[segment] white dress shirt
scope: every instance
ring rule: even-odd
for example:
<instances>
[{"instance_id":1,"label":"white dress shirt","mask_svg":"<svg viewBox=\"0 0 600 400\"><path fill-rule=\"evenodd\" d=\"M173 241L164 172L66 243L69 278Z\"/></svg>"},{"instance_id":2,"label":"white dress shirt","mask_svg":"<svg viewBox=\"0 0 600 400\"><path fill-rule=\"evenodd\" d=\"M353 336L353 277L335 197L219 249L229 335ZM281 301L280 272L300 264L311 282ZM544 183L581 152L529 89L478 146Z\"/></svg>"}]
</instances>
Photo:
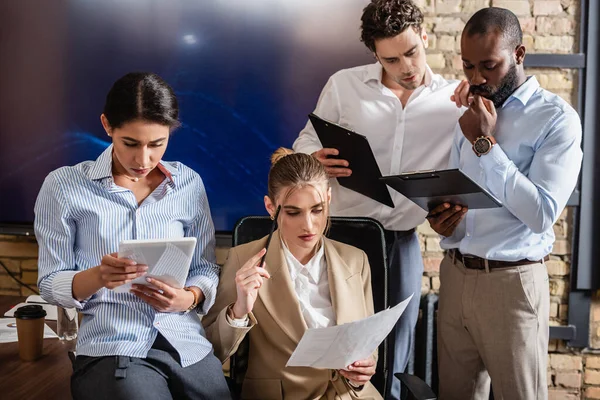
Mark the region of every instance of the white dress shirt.
<instances>
[{"instance_id":1,"label":"white dress shirt","mask_svg":"<svg viewBox=\"0 0 600 400\"><path fill-rule=\"evenodd\" d=\"M499 261L539 260L550 253L555 239L553 226L564 208L577 182L582 160L581 140L582 132L580 119L576 111L562 98L541 88L535 77L530 77L505 102L497 111L497 122L494 136L497 142L488 154L477 157L458 125L450 160L450 168L459 168L481 186L486 188L503 203L503 207L491 209L470 210L452 235L443 239L441 244L444 249L458 248L462 253Z\"/></svg>"},{"instance_id":2,"label":"white dress shirt","mask_svg":"<svg viewBox=\"0 0 600 400\"><path fill-rule=\"evenodd\" d=\"M323 243L317 252L306 265L301 264L291 253L284 242L282 240L282 246L285 258L300 306L304 318L308 328L321 328L335 325L335 317L332 305Z\"/></svg>"},{"instance_id":3,"label":"white dress shirt","mask_svg":"<svg viewBox=\"0 0 600 400\"><path fill-rule=\"evenodd\" d=\"M339 71L331 77L323 89L314 113L322 118L342 125L367 137L383 176L418 170L443 169L447 167L455 127L462 112L450 99L459 81L447 81L442 76L435 74L427 67L424 84L415 90L404 108L394 93L382 84L382 66L378 63ZM336 179L331 179L332 191L331 213L337 216L362 216L375 218L390 230L409 230L424 222L426 212L396 191L389 189L396 208L391 208L339 185ZM311 154L323 148L309 120L293 145L295 151Z\"/></svg>"}]
</instances>

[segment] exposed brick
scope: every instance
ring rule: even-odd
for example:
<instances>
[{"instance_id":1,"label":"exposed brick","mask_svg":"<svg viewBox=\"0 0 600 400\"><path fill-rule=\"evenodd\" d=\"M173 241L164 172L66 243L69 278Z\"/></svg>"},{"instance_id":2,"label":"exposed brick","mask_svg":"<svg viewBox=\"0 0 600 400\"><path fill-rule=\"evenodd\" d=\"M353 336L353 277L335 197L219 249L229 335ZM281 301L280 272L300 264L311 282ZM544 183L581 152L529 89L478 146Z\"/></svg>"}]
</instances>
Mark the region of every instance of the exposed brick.
<instances>
[{"instance_id":1,"label":"exposed brick","mask_svg":"<svg viewBox=\"0 0 600 400\"><path fill-rule=\"evenodd\" d=\"M0 260L9 271L15 273L20 273L21 267L20 269L20 264L21 264L20 260L10 259L4 258L0 258ZM0 271L3 271L3 267L1 270Z\"/></svg>"},{"instance_id":2,"label":"exposed brick","mask_svg":"<svg viewBox=\"0 0 600 400\"><path fill-rule=\"evenodd\" d=\"M440 246L440 239L438 238L427 238L426 241L426 248L428 252L441 252L443 251L441 247Z\"/></svg>"},{"instance_id":3,"label":"exposed brick","mask_svg":"<svg viewBox=\"0 0 600 400\"><path fill-rule=\"evenodd\" d=\"M552 276L565 276L569 274L569 266L564 261L554 260L553 260L546 261L546 265L548 270L548 274Z\"/></svg>"},{"instance_id":4,"label":"exposed brick","mask_svg":"<svg viewBox=\"0 0 600 400\"><path fill-rule=\"evenodd\" d=\"M571 250L570 246L567 240L556 240L553 246L552 254L559 255L565 255L570 254Z\"/></svg>"},{"instance_id":5,"label":"exposed brick","mask_svg":"<svg viewBox=\"0 0 600 400\"><path fill-rule=\"evenodd\" d=\"M435 6L434 0L414 0L415 4L426 14L433 14L435 11L434 4Z\"/></svg>"},{"instance_id":6,"label":"exposed brick","mask_svg":"<svg viewBox=\"0 0 600 400\"><path fill-rule=\"evenodd\" d=\"M441 282L439 276L435 276L431 278L432 288L435 292L439 291L441 284Z\"/></svg>"},{"instance_id":7,"label":"exposed brick","mask_svg":"<svg viewBox=\"0 0 600 400\"><path fill-rule=\"evenodd\" d=\"M38 247L35 242L19 241L12 242L8 241L0 241L0 255L4 257L27 257L32 258L38 256Z\"/></svg>"},{"instance_id":8,"label":"exposed brick","mask_svg":"<svg viewBox=\"0 0 600 400\"><path fill-rule=\"evenodd\" d=\"M536 29L536 19L532 17L520 17L519 20L523 33L535 33Z\"/></svg>"},{"instance_id":9,"label":"exposed brick","mask_svg":"<svg viewBox=\"0 0 600 400\"><path fill-rule=\"evenodd\" d=\"M559 319L563 320L567 320L568 318L568 304L560 304L559 307Z\"/></svg>"},{"instance_id":10,"label":"exposed brick","mask_svg":"<svg viewBox=\"0 0 600 400\"><path fill-rule=\"evenodd\" d=\"M0 289L19 289L20 285L13 279L8 275L6 274L0 274Z\"/></svg>"},{"instance_id":11,"label":"exposed brick","mask_svg":"<svg viewBox=\"0 0 600 400\"><path fill-rule=\"evenodd\" d=\"M571 388L581 388L581 373L577 372L557 372L555 379L555 384L560 387Z\"/></svg>"},{"instance_id":12,"label":"exposed brick","mask_svg":"<svg viewBox=\"0 0 600 400\"><path fill-rule=\"evenodd\" d=\"M582 356L577 355L557 354L550 354L550 366L557 370L571 370L578 371L582 370Z\"/></svg>"},{"instance_id":13,"label":"exposed brick","mask_svg":"<svg viewBox=\"0 0 600 400\"><path fill-rule=\"evenodd\" d=\"M558 389L549 389L548 392L548 400L580 400L580 398L577 394L572 392L573 391L569 391Z\"/></svg>"},{"instance_id":14,"label":"exposed brick","mask_svg":"<svg viewBox=\"0 0 600 400\"><path fill-rule=\"evenodd\" d=\"M460 54L457 54L452 57L452 68L456 70L463 71L463 63L462 58Z\"/></svg>"},{"instance_id":15,"label":"exposed brick","mask_svg":"<svg viewBox=\"0 0 600 400\"><path fill-rule=\"evenodd\" d=\"M600 399L600 387L587 387L585 391L585 398L588 399Z\"/></svg>"},{"instance_id":16,"label":"exposed brick","mask_svg":"<svg viewBox=\"0 0 600 400\"><path fill-rule=\"evenodd\" d=\"M548 349L549 353L550 352L556 351L557 347L557 343L558 341L554 339L555 340L549 340Z\"/></svg>"},{"instance_id":17,"label":"exposed brick","mask_svg":"<svg viewBox=\"0 0 600 400\"><path fill-rule=\"evenodd\" d=\"M588 356L587 358L586 356L585 362L586 368L600 369L600 356Z\"/></svg>"},{"instance_id":18,"label":"exposed brick","mask_svg":"<svg viewBox=\"0 0 600 400\"><path fill-rule=\"evenodd\" d=\"M435 13L439 15L448 14L452 14L461 12L461 0L435 0Z\"/></svg>"},{"instance_id":19,"label":"exposed brick","mask_svg":"<svg viewBox=\"0 0 600 400\"><path fill-rule=\"evenodd\" d=\"M492 6L497 7L505 8L510 10L518 16L531 16L531 9L530 4L528 0L492 0Z\"/></svg>"},{"instance_id":20,"label":"exposed brick","mask_svg":"<svg viewBox=\"0 0 600 400\"><path fill-rule=\"evenodd\" d=\"M437 45L437 48L442 51L453 51L455 50L456 42L455 36L445 35L441 35L439 38Z\"/></svg>"},{"instance_id":21,"label":"exposed brick","mask_svg":"<svg viewBox=\"0 0 600 400\"><path fill-rule=\"evenodd\" d=\"M536 0L533 4L533 13L535 16L544 15L558 15L563 13L563 8L561 4L560 0Z\"/></svg>"},{"instance_id":22,"label":"exposed brick","mask_svg":"<svg viewBox=\"0 0 600 400\"><path fill-rule=\"evenodd\" d=\"M28 259L30 260L25 260L21 261L21 269L24 271L37 271L38 269L38 264L37 259Z\"/></svg>"},{"instance_id":23,"label":"exposed brick","mask_svg":"<svg viewBox=\"0 0 600 400\"><path fill-rule=\"evenodd\" d=\"M551 302L550 304L549 313L550 317L554 318L558 317L558 303L554 302Z\"/></svg>"},{"instance_id":24,"label":"exposed brick","mask_svg":"<svg viewBox=\"0 0 600 400\"><path fill-rule=\"evenodd\" d=\"M572 19L563 17L537 17L534 25L538 33L542 34L557 35L569 35L573 30L576 22Z\"/></svg>"},{"instance_id":25,"label":"exposed brick","mask_svg":"<svg viewBox=\"0 0 600 400\"><path fill-rule=\"evenodd\" d=\"M430 281L429 277L423 276L422 278L421 295L426 295L430 290Z\"/></svg>"},{"instance_id":26,"label":"exposed brick","mask_svg":"<svg viewBox=\"0 0 600 400\"><path fill-rule=\"evenodd\" d=\"M38 273L35 271L24 271L21 277L21 281L25 283L26 284L32 285L36 285L37 283Z\"/></svg>"},{"instance_id":27,"label":"exposed brick","mask_svg":"<svg viewBox=\"0 0 600 400\"><path fill-rule=\"evenodd\" d=\"M466 23L459 18L452 18L446 17L444 18L436 18L433 31L436 33L461 33Z\"/></svg>"},{"instance_id":28,"label":"exposed brick","mask_svg":"<svg viewBox=\"0 0 600 400\"><path fill-rule=\"evenodd\" d=\"M565 74L555 73L545 74L547 73L542 73L535 76L538 80L541 86L549 90L564 89L573 89L574 83L573 77L569 76ZM552 227L560 226L565 227L566 223L564 220L560 221Z\"/></svg>"},{"instance_id":29,"label":"exposed brick","mask_svg":"<svg viewBox=\"0 0 600 400\"><path fill-rule=\"evenodd\" d=\"M533 36L525 34L524 36L523 34L523 45L525 46L526 50L530 50L534 48L534 40Z\"/></svg>"},{"instance_id":30,"label":"exposed brick","mask_svg":"<svg viewBox=\"0 0 600 400\"><path fill-rule=\"evenodd\" d=\"M535 50L549 51L555 53L564 53L573 51L574 43L574 36L536 36L534 42L534 46Z\"/></svg>"},{"instance_id":31,"label":"exposed brick","mask_svg":"<svg viewBox=\"0 0 600 400\"><path fill-rule=\"evenodd\" d=\"M587 384L595 385L599 385L600 383L600 371L596 370L588 369L585 371L584 378L584 382Z\"/></svg>"},{"instance_id":32,"label":"exposed brick","mask_svg":"<svg viewBox=\"0 0 600 400\"><path fill-rule=\"evenodd\" d=\"M439 234L432 229L428 221L423 222L425 223L420 224L417 228L417 232L423 234L427 236L435 237L439 237Z\"/></svg>"},{"instance_id":33,"label":"exposed brick","mask_svg":"<svg viewBox=\"0 0 600 400\"><path fill-rule=\"evenodd\" d=\"M551 279L549 283L550 290L550 294L553 296L558 296L562 298L565 297L566 292L567 284L564 280L555 279Z\"/></svg>"},{"instance_id":34,"label":"exposed brick","mask_svg":"<svg viewBox=\"0 0 600 400\"><path fill-rule=\"evenodd\" d=\"M444 55L440 53L435 53L437 54L427 54L426 59L427 57L427 64L433 69L440 69L444 68L446 64Z\"/></svg>"},{"instance_id":35,"label":"exposed brick","mask_svg":"<svg viewBox=\"0 0 600 400\"><path fill-rule=\"evenodd\" d=\"M436 35L431 33L431 34L426 35L428 36L427 47L428 50L433 50L437 49L437 37Z\"/></svg>"},{"instance_id":36,"label":"exposed brick","mask_svg":"<svg viewBox=\"0 0 600 400\"><path fill-rule=\"evenodd\" d=\"M490 0L469 0L467 1L463 1L462 10L463 13L473 13L483 8L489 7L490 3Z\"/></svg>"},{"instance_id":37,"label":"exposed brick","mask_svg":"<svg viewBox=\"0 0 600 400\"><path fill-rule=\"evenodd\" d=\"M441 257L427 256L423 258L424 268L424 272L429 273L439 272L440 265L443 258Z\"/></svg>"},{"instance_id":38,"label":"exposed brick","mask_svg":"<svg viewBox=\"0 0 600 400\"><path fill-rule=\"evenodd\" d=\"M563 221L558 221L557 223L553 225L553 229L555 236L556 239L566 239L568 231L568 227L566 223ZM547 86L543 86L541 87L547 88Z\"/></svg>"}]
</instances>

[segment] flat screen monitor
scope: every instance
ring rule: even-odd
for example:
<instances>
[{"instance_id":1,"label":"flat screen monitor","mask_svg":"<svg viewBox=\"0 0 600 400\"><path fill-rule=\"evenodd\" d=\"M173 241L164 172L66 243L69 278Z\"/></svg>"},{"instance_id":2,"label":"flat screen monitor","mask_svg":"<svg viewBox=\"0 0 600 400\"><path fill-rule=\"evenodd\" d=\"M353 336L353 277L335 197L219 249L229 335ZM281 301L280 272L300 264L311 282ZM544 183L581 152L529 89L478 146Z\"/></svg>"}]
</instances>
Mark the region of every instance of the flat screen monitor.
<instances>
[{"instance_id":1,"label":"flat screen monitor","mask_svg":"<svg viewBox=\"0 0 600 400\"><path fill-rule=\"evenodd\" d=\"M182 126L173 133L164 160L182 161L201 175L206 187L215 226L218 231L230 231L239 218L246 215L265 215L263 198L265 194L270 154L280 146L290 147L307 120L328 77L340 69L373 62L373 57L360 41L360 17L367 0L181 0L173 1L155 0L55 0L51 1L6 1L0 5L0 154L0 224L32 223L34 202L45 176L54 169L96 158L111 143L99 122L106 94L115 80L131 71L150 71L159 74L174 88L179 100Z\"/></svg>"}]
</instances>

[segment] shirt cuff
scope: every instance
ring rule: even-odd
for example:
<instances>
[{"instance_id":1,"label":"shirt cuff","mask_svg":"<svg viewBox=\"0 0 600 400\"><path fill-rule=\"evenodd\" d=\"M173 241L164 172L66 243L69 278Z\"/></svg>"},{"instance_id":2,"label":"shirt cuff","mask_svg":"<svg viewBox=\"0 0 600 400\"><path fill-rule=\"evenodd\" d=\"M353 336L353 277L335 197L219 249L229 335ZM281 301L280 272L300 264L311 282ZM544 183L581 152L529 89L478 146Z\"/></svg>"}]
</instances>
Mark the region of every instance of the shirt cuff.
<instances>
[{"instance_id":1,"label":"shirt cuff","mask_svg":"<svg viewBox=\"0 0 600 400\"><path fill-rule=\"evenodd\" d=\"M234 327L239 328L244 328L248 327L249 322L249 318L247 314L243 319L230 318L229 313L230 312L226 312L226 319L229 324ZM229 311L229 307L228 310Z\"/></svg>"},{"instance_id":2,"label":"shirt cuff","mask_svg":"<svg viewBox=\"0 0 600 400\"><path fill-rule=\"evenodd\" d=\"M484 170L489 171L496 170L501 167L504 167L510 163L511 161L506 154L502 149L499 144L494 144L490 150L488 154L481 155L480 160L480 165Z\"/></svg>"},{"instance_id":3,"label":"shirt cuff","mask_svg":"<svg viewBox=\"0 0 600 400\"><path fill-rule=\"evenodd\" d=\"M215 302L216 296L216 284L213 280L206 276L196 276L188 279L186 283L187 287L195 286L199 288L202 292L204 296L204 300L198 304L197 308L198 314L205 315Z\"/></svg>"},{"instance_id":4,"label":"shirt cuff","mask_svg":"<svg viewBox=\"0 0 600 400\"><path fill-rule=\"evenodd\" d=\"M321 147L317 145L307 145L303 146L299 146L295 151L300 153L304 153L310 155L311 155L315 152L320 150L324 147Z\"/></svg>"},{"instance_id":5,"label":"shirt cuff","mask_svg":"<svg viewBox=\"0 0 600 400\"><path fill-rule=\"evenodd\" d=\"M73 282L74 276L80 271L61 271L55 275L52 281L52 296L55 300L57 304L64 308L73 308L82 309L85 301L80 302L73 297Z\"/></svg>"}]
</instances>

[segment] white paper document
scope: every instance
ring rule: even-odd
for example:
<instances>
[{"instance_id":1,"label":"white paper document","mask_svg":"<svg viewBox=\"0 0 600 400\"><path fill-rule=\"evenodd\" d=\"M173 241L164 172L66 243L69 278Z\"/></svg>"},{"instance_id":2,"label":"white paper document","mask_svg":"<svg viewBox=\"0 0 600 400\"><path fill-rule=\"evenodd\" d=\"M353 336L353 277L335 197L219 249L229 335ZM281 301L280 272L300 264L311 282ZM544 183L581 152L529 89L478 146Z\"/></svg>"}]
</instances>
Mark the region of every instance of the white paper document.
<instances>
[{"instance_id":1,"label":"white paper document","mask_svg":"<svg viewBox=\"0 0 600 400\"><path fill-rule=\"evenodd\" d=\"M131 259L140 264L148 265L149 269L146 275L135 279L131 282L120 286L112 290L118 293L124 293L129 292L133 284L148 285L146 278L149 277L155 278L175 288L182 288L186 281L196 241L192 238L182 238L178 240L173 238L173 242L166 241L152 241L136 243L136 241L131 241L125 245L121 245L119 251L119 257Z\"/></svg>"},{"instance_id":2,"label":"white paper document","mask_svg":"<svg viewBox=\"0 0 600 400\"><path fill-rule=\"evenodd\" d=\"M15 318L2 318L0 321L0 343L18 342L18 337L17 333L16 320ZM58 338L54 331L46 324L44 327L44 339L51 338Z\"/></svg>"},{"instance_id":3,"label":"white paper document","mask_svg":"<svg viewBox=\"0 0 600 400\"><path fill-rule=\"evenodd\" d=\"M361 320L337 326L307 330L285 366L301 366L317 368L342 369L356 361L365 359L373 354L395 325L411 300L414 294L405 300L393 307Z\"/></svg>"}]
</instances>

